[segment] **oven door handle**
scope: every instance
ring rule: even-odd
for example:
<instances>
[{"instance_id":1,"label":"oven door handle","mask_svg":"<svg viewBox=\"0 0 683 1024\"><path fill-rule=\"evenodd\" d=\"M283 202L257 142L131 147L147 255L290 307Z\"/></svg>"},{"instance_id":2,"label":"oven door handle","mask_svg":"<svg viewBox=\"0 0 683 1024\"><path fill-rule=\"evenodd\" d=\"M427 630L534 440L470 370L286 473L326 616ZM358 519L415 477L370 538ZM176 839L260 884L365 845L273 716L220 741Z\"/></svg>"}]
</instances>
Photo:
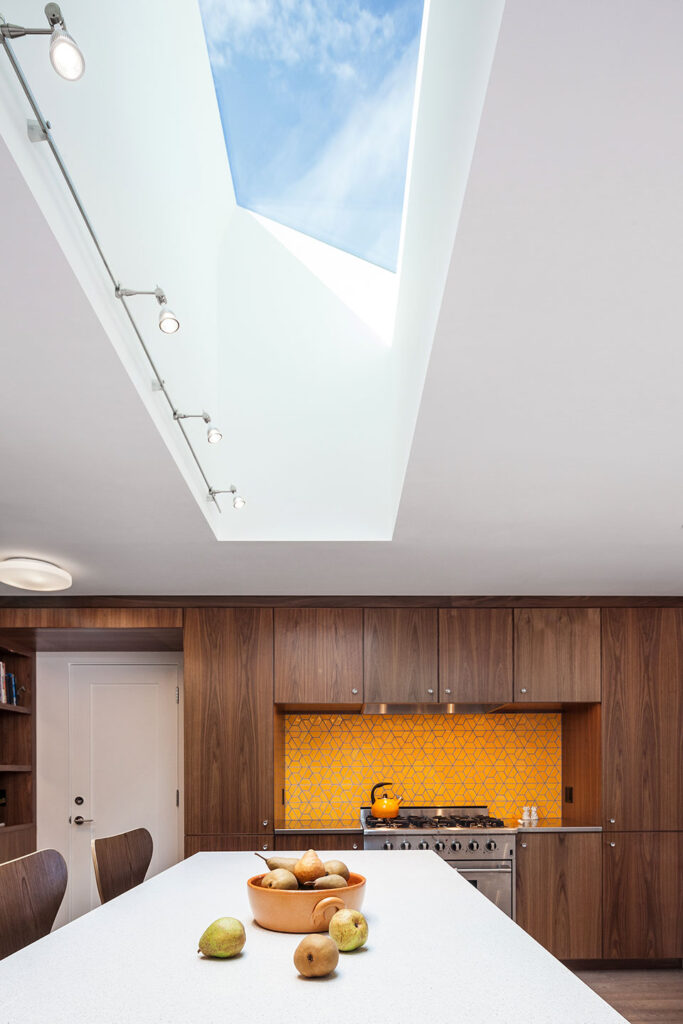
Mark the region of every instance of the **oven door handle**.
<instances>
[{"instance_id":1,"label":"oven door handle","mask_svg":"<svg viewBox=\"0 0 683 1024\"><path fill-rule=\"evenodd\" d=\"M470 872L483 873L487 872L504 873L512 873L512 868L508 864L500 867L470 867L463 865L462 866L456 862L450 862L455 866L458 871L465 872Z\"/></svg>"}]
</instances>

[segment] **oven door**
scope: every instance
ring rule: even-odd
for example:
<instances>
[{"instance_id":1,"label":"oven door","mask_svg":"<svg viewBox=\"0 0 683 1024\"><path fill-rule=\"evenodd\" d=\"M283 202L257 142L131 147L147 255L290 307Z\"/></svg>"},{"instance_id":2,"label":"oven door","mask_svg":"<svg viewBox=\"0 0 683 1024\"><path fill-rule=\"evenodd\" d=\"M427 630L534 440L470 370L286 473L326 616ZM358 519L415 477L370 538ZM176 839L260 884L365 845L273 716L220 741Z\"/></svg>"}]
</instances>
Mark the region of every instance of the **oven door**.
<instances>
[{"instance_id":1,"label":"oven door","mask_svg":"<svg viewBox=\"0 0 683 1024\"><path fill-rule=\"evenodd\" d=\"M460 862L449 862L460 874L509 917L513 918L512 866L510 862L494 862L476 863L469 862L465 865Z\"/></svg>"}]
</instances>

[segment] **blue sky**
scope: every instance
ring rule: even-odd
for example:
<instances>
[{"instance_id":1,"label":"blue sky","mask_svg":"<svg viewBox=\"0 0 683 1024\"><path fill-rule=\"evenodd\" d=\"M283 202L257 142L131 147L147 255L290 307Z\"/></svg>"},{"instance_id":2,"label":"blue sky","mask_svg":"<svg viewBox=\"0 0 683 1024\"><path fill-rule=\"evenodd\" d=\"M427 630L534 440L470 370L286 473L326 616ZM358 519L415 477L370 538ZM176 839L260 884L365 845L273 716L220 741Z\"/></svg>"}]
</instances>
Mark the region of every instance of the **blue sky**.
<instances>
[{"instance_id":1,"label":"blue sky","mask_svg":"<svg viewBox=\"0 0 683 1024\"><path fill-rule=\"evenodd\" d=\"M423 2L416 0L199 0L237 200L241 205L386 268L396 270Z\"/></svg>"}]
</instances>

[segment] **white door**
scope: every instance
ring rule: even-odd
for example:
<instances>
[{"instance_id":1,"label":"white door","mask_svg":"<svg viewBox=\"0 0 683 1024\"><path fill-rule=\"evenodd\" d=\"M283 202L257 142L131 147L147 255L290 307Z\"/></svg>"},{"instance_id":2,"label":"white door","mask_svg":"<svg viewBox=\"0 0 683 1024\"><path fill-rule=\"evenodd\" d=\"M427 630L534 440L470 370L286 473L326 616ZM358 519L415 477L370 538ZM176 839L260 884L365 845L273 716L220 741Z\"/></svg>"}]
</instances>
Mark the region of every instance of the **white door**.
<instances>
[{"instance_id":1,"label":"white door","mask_svg":"<svg viewBox=\"0 0 683 1024\"><path fill-rule=\"evenodd\" d=\"M147 878L178 861L178 706L176 699L179 666L170 664L71 664L69 674L70 848L69 868L71 920L99 905L91 854L91 840L145 826L152 835L154 851Z\"/></svg>"}]
</instances>

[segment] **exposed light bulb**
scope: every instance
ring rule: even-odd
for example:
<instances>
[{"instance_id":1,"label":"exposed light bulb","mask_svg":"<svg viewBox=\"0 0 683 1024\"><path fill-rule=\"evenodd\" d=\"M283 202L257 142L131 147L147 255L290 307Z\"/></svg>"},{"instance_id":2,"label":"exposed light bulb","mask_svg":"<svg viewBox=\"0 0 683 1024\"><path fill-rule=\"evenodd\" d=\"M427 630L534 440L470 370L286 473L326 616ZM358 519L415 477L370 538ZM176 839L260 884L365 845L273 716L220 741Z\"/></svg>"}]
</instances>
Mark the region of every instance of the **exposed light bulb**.
<instances>
[{"instance_id":1,"label":"exposed light bulb","mask_svg":"<svg viewBox=\"0 0 683 1024\"><path fill-rule=\"evenodd\" d=\"M246 499L240 495L236 495L233 499L233 507L238 510L244 507L246 503Z\"/></svg>"},{"instance_id":2,"label":"exposed light bulb","mask_svg":"<svg viewBox=\"0 0 683 1024\"><path fill-rule=\"evenodd\" d=\"M72 584L72 577L67 571L52 563L39 559L19 557L11 557L0 561L0 582L21 589L37 591L52 591L68 589Z\"/></svg>"},{"instance_id":3,"label":"exposed light bulb","mask_svg":"<svg viewBox=\"0 0 683 1024\"><path fill-rule=\"evenodd\" d=\"M167 306L163 306L159 313L159 327L161 331L167 334L171 334L176 332L179 330L180 324L177 317Z\"/></svg>"},{"instance_id":4,"label":"exposed light bulb","mask_svg":"<svg viewBox=\"0 0 683 1024\"><path fill-rule=\"evenodd\" d=\"M214 427L210 427L207 431L207 437L208 443L212 444L216 444L221 441L223 436L221 432L218 428Z\"/></svg>"},{"instance_id":5,"label":"exposed light bulb","mask_svg":"<svg viewBox=\"0 0 683 1024\"><path fill-rule=\"evenodd\" d=\"M56 25L51 35L49 53L51 62L55 71L64 79L70 81L75 81L81 78L85 69L85 62L84 57L80 49L69 33L63 28Z\"/></svg>"}]
</instances>

